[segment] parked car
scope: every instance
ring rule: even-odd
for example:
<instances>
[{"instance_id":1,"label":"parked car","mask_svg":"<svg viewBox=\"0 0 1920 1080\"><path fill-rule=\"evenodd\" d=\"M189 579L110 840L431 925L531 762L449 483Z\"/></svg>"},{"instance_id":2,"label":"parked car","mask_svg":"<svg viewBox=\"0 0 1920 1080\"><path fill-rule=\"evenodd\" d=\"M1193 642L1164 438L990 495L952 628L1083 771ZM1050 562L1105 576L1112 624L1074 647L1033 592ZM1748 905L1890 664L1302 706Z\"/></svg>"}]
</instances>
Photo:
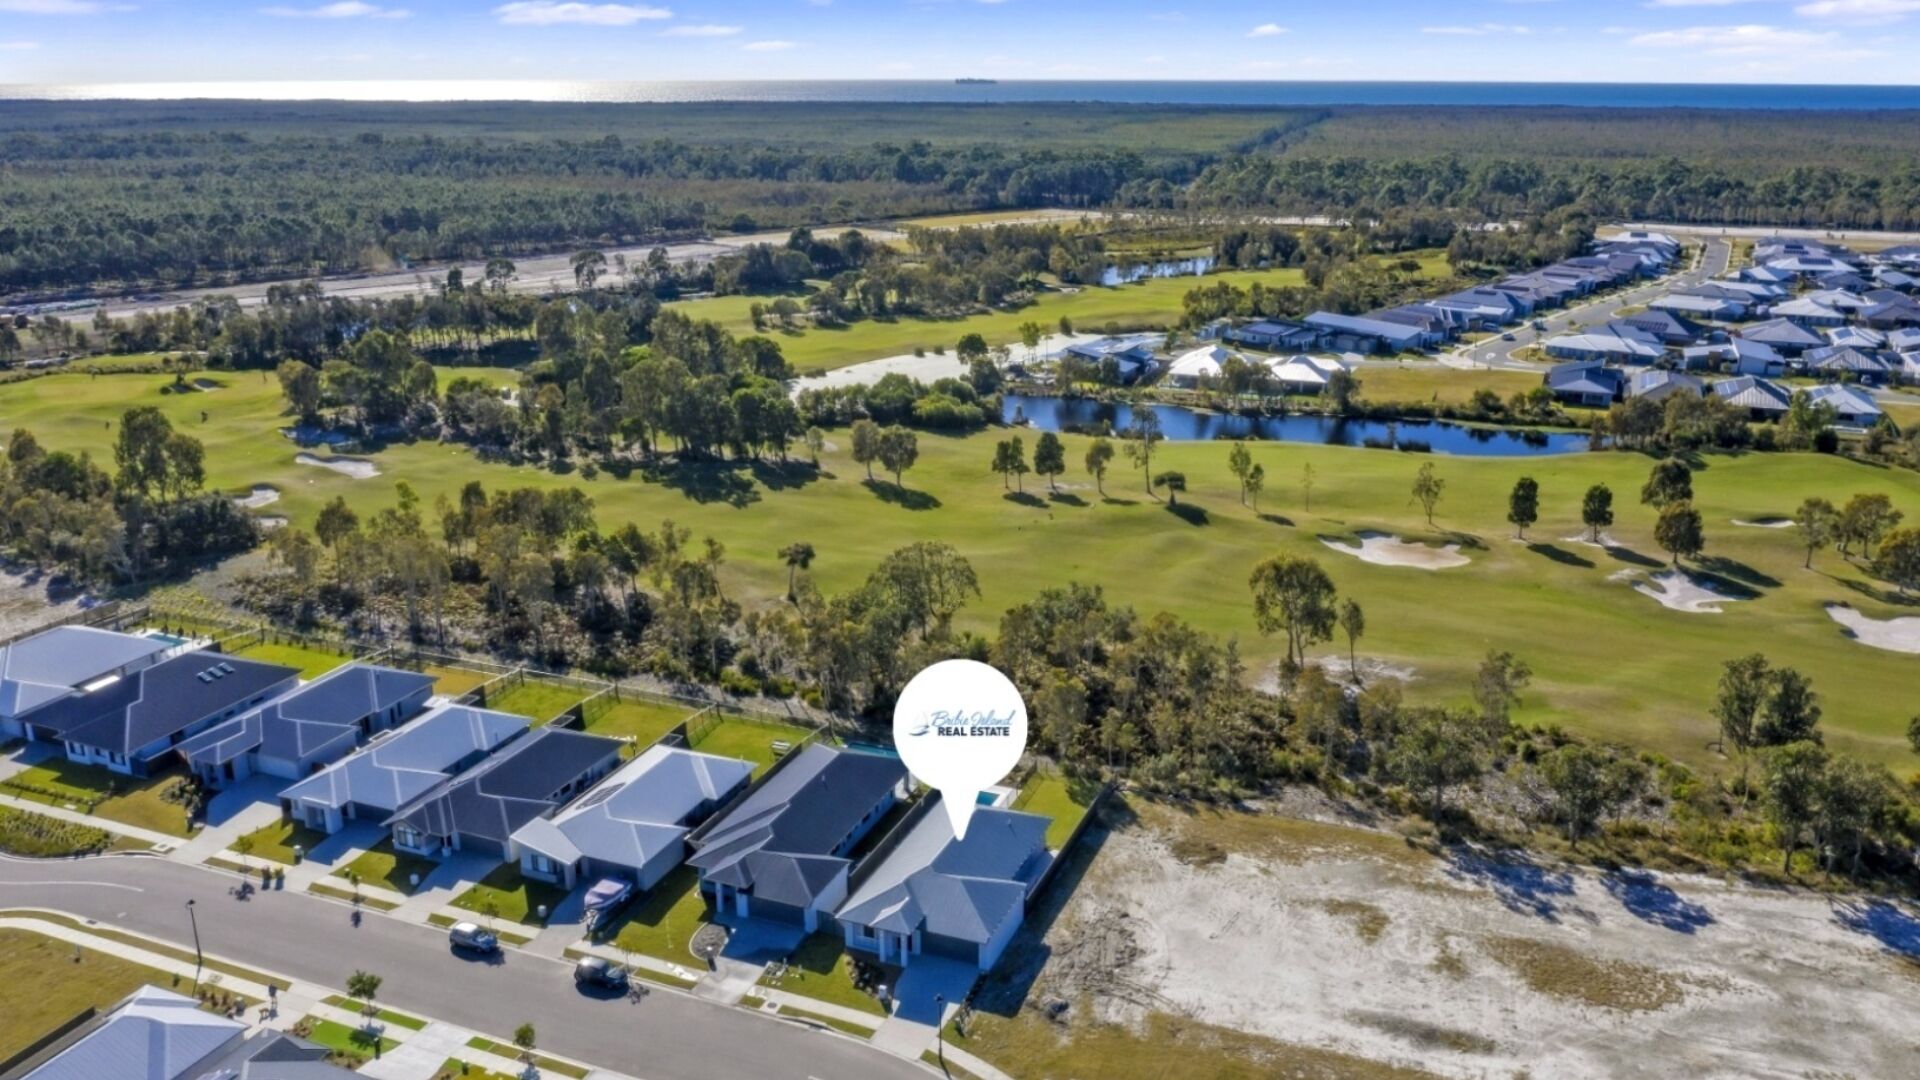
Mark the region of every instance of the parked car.
<instances>
[{"instance_id":1,"label":"parked car","mask_svg":"<svg viewBox=\"0 0 1920 1080\"><path fill-rule=\"evenodd\" d=\"M449 929L449 942L456 948L489 955L499 950L500 946L496 936L472 922L458 922Z\"/></svg>"},{"instance_id":2,"label":"parked car","mask_svg":"<svg viewBox=\"0 0 1920 1080\"><path fill-rule=\"evenodd\" d=\"M1516 340L1514 332L1509 331L1502 334L1501 339L1505 341L1512 341Z\"/></svg>"},{"instance_id":3,"label":"parked car","mask_svg":"<svg viewBox=\"0 0 1920 1080\"><path fill-rule=\"evenodd\" d=\"M599 956L586 956L579 960L574 970L574 979L576 986L620 990L626 987L629 976L626 968Z\"/></svg>"}]
</instances>

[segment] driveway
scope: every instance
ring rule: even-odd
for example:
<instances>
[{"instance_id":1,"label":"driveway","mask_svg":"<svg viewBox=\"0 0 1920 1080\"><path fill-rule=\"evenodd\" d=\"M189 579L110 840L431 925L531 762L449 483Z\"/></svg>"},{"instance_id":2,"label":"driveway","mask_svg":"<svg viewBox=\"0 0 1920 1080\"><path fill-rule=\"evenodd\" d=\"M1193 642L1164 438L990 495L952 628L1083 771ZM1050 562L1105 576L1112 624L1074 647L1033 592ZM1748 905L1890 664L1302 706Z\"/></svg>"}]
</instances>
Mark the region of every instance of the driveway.
<instances>
[{"instance_id":1,"label":"driveway","mask_svg":"<svg viewBox=\"0 0 1920 1080\"><path fill-rule=\"evenodd\" d=\"M322 985L341 986L352 971L360 968L382 975L381 1001L397 1008L503 1036L525 1021L536 1024L542 1045L558 1053L651 1080L908 1080L925 1080L924 1068L846 1039L774 1021L660 989L640 1001L595 999L574 990L569 964L512 950L492 963L463 960L451 953L442 932L374 914L353 928L346 905L292 892L262 894L242 903L225 894L229 879L216 872L150 857L112 856L81 860L41 861L0 859L0 906L60 910L192 947L183 904L195 898L201 936L207 953Z\"/></svg>"}]
</instances>

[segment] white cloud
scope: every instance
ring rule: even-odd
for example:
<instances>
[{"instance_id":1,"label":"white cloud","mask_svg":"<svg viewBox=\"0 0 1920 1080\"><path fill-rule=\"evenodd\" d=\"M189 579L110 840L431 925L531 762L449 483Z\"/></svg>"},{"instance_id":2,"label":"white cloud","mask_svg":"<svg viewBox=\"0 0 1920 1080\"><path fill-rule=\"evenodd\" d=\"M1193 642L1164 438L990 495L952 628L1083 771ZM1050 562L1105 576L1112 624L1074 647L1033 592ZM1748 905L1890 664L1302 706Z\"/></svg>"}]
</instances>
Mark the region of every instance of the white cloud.
<instances>
[{"instance_id":1,"label":"white cloud","mask_svg":"<svg viewBox=\"0 0 1920 1080\"><path fill-rule=\"evenodd\" d=\"M1647 0L1641 5L1647 8L1665 8L1724 7L1753 2L1753 0Z\"/></svg>"},{"instance_id":2,"label":"white cloud","mask_svg":"<svg viewBox=\"0 0 1920 1080\"><path fill-rule=\"evenodd\" d=\"M107 5L89 0L0 0L0 12L35 15L69 15L92 14L107 10Z\"/></svg>"},{"instance_id":3,"label":"white cloud","mask_svg":"<svg viewBox=\"0 0 1920 1080\"><path fill-rule=\"evenodd\" d=\"M646 6L614 3L594 4L579 2L557 2L553 0L517 0L495 8L494 12L502 23L513 25L541 25L582 24L608 26L625 26L641 21L671 18L671 10Z\"/></svg>"},{"instance_id":4,"label":"white cloud","mask_svg":"<svg viewBox=\"0 0 1920 1080\"><path fill-rule=\"evenodd\" d=\"M1910 14L1920 11L1920 0L1817 0L1796 6L1795 12L1805 18L1830 20L1863 25L1882 24L1900 21Z\"/></svg>"},{"instance_id":5,"label":"white cloud","mask_svg":"<svg viewBox=\"0 0 1920 1080\"><path fill-rule=\"evenodd\" d=\"M1505 34L1522 35L1531 34L1531 28L1526 26L1494 23L1471 25L1429 26L1421 28L1422 34L1452 36L1481 36Z\"/></svg>"},{"instance_id":6,"label":"white cloud","mask_svg":"<svg viewBox=\"0 0 1920 1080\"><path fill-rule=\"evenodd\" d=\"M743 27L712 24L686 24L670 28L662 32L663 36L680 37L722 37L736 35L742 32Z\"/></svg>"},{"instance_id":7,"label":"white cloud","mask_svg":"<svg viewBox=\"0 0 1920 1080\"><path fill-rule=\"evenodd\" d=\"M1254 38L1278 36L1289 32L1287 28L1275 23L1267 23L1255 27L1248 33L1247 37Z\"/></svg>"},{"instance_id":8,"label":"white cloud","mask_svg":"<svg viewBox=\"0 0 1920 1080\"><path fill-rule=\"evenodd\" d=\"M760 52L767 52L789 50L798 47L796 42L784 40L761 40L747 43L740 47L746 50Z\"/></svg>"},{"instance_id":9,"label":"white cloud","mask_svg":"<svg viewBox=\"0 0 1920 1080\"><path fill-rule=\"evenodd\" d=\"M1630 39L1631 44L1647 48L1688 49L1719 56L1756 55L1820 48L1831 45L1838 36L1832 32L1789 30L1767 25L1748 24L1733 26L1706 26L1642 33Z\"/></svg>"},{"instance_id":10,"label":"white cloud","mask_svg":"<svg viewBox=\"0 0 1920 1080\"><path fill-rule=\"evenodd\" d=\"M402 8L384 8L358 0L341 0L337 2L310 8L298 8L279 6L260 9L263 14L276 17L330 19L369 18L380 19L401 19L409 17L410 11Z\"/></svg>"}]
</instances>

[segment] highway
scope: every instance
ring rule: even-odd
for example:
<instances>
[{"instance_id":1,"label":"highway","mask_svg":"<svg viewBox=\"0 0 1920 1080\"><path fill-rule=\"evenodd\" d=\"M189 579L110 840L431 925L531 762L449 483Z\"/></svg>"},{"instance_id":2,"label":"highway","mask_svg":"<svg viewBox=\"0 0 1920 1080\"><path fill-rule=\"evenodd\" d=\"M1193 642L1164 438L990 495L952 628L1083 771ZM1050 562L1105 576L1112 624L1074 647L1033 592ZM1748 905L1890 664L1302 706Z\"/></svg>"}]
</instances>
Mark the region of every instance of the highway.
<instances>
[{"instance_id":1,"label":"highway","mask_svg":"<svg viewBox=\"0 0 1920 1080\"><path fill-rule=\"evenodd\" d=\"M483 1032L504 1035L526 1021L538 1027L542 1049L652 1080L926 1080L925 1068L843 1037L772 1020L668 990L656 990L640 1000L594 998L575 990L569 964L509 949L495 962L466 959L450 951L444 932L386 917L366 917L354 928L345 905L297 893L266 893L244 902L228 896L232 875L149 857L115 856L68 861L0 859L0 908L42 908L67 912L192 948L184 904L194 898L203 946L210 955L323 986L340 987L356 968L382 975L381 1003Z\"/></svg>"}]
</instances>

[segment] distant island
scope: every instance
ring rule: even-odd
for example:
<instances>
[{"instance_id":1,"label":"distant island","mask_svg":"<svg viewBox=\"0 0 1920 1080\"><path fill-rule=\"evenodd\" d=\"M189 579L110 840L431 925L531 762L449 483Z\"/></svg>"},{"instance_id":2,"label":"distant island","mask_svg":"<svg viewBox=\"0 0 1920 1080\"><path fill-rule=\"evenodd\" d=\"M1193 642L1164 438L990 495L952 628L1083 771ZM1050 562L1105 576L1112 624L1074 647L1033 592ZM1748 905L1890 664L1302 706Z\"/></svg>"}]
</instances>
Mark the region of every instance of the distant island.
<instances>
[{"instance_id":1,"label":"distant island","mask_svg":"<svg viewBox=\"0 0 1920 1080\"><path fill-rule=\"evenodd\" d=\"M966 77L954 79L955 84L960 85L997 85L998 80L990 78Z\"/></svg>"}]
</instances>

